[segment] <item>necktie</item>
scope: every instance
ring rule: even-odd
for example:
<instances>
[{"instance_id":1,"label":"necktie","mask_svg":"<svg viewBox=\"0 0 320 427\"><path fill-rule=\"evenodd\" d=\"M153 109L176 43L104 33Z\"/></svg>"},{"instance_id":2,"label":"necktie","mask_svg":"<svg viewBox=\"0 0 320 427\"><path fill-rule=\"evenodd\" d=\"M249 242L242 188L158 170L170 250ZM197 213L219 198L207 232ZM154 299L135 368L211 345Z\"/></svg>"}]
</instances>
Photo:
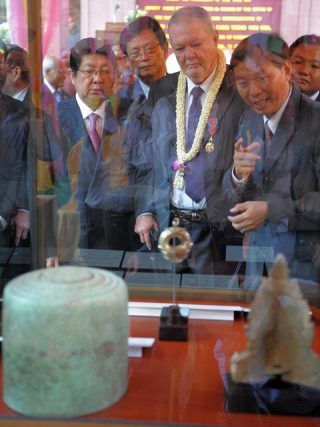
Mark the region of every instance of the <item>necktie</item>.
<instances>
[{"instance_id":1,"label":"necktie","mask_svg":"<svg viewBox=\"0 0 320 427\"><path fill-rule=\"evenodd\" d=\"M61 102L63 99L61 92L58 90L57 89L54 93L55 98L57 103Z\"/></svg>"},{"instance_id":2,"label":"necktie","mask_svg":"<svg viewBox=\"0 0 320 427\"><path fill-rule=\"evenodd\" d=\"M100 137L97 130L97 121L99 118L98 114L92 113L89 116L89 134L92 144L93 147L96 154L98 153L100 144Z\"/></svg>"},{"instance_id":3,"label":"necktie","mask_svg":"<svg viewBox=\"0 0 320 427\"><path fill-rule=\"evenodd\" d=\"M269 127L268 122L265 122L264 127L265 141L268 148L271 145L273 134L270 128Z\"/></svg>"},{"instance_id":4,"label":"necktie","mask_svg":"<svg viewBox=\"0 0 320 427\"><path fill-rule=\"evenodd\" d=\"M202 200L205 195L203 176L203 158L201 150L195 158L187 163L185 171L185 191L188 196L197 203ZM201 86L197 86L192 89L191 93L193 97L189 111L187 129L186 146L188 152L193 144L195 134L202 108L200 99L203 92Z\"/></svg>"}]
</instances>

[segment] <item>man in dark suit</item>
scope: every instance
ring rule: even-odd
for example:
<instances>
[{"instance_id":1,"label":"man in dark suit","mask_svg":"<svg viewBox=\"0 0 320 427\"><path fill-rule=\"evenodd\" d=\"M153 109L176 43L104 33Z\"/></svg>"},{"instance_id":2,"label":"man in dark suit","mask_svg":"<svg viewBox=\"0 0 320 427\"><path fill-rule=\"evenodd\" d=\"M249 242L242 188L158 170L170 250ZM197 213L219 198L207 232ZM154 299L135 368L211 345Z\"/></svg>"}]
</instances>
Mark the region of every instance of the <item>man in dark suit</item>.
<instances>
[{"instance_id":1,"label":"man in dark suit","mask_svg":"<svg viewBox=\"0 0 320 427\"><path fill-rule=\"evenodd\" d=\"M3 287L11 278L28 270L28 266L11 265L10 260L15 250L14 248L24 242L28 235L29 229L29 208L26 181L26 161L28 130L28 118L20 102L0 93L0 207L0 244L2 259L0 263L0 293L2 294Z\"/></svg>"},{"instance_id":2,"label":"man in dark suit","mask_svg":"<svg viewBox=\"0 0 320 427\"><path fill-rule=\"evenodd\" d=\"M66 70L63 61L53 56L44 57L42 65L43 71L44 87L48 88L49 92L53 95L57 103L58 103L69 98L69 95L63 89L63 87L66 75Z\"/></svg>"},{"instance_id":3,"label":"man in dark suit","mask_svg":"<svg viewBox=\"0 0 320 427\"><path fill-rule=\"evenodd\" d=\"M226 191L233 203L232 214L229 218L234 228L246 234L247 264L245 286L254 288L260 283L264 265L269 268L278 252L284 254L286 258L293 275L299 278L317 280L319 264L320 195L319 190L320 168L320 106L301 93L299 89L291 84L291 66L289 60L289 49L285 41L277 35L266 33L257 33L243 40L234 51L231 60L237 88L241 96L251 108L243 116L239 125L239 132L234 151L234 166L226 175L225 185Z\"/></svg>"},{"instance_id":4,"label":"man in dark suit","mask_svg":"<svg viewBox=\"0 0 320 427\"><path fill-rule=\"evenodd\" d=\"M290 47L290 60L293 72L293 81L300 89L304 93L314 100L320 102L320 37L311 33L310 35L304 35L295 40Z\"/></svg>"},{"instance_id":5,"label":"man in dark suit","mask_svg":"<svg viewBox=\"0 0 320 427\"><path fill-rule=\"evenodd\" d=\"M168 52L168 43L164 32L160 25L154 18L145 16L137 19L124 28L121 34L120 39L121 48L125 53L133 69L137 74L137 78L136 82L128 87L125 101L127 108L123 107L123 98L120 96L120 116L125 128L125 149L127 168L130 180L136 187L135 197L136 206L140 198L144 196L145 188L145 176L152 164L152 154L150 150L150 144L146 143L151 133L151 123L152 105L149 101L149 95L159 80L166 75L166 60ZM172 93L167 86L153 92L152 97L160 97Z\"/></svg>"},{"instance_id":6,"label":"man in dark suit","mask_svg":"<svg viewBox=\"0 0 320 427\"><path fill-rule=\"evenodd\" d=\"M53 95L50 91L43 86L43 100L42 111L35 107L32 98L30 79L29 59L26 51L17 45L11 45L7 50L4 57L6 62L7 72L5 83L3 89L4 93L17 100L22 102L30 121L39 120L39 116L43 118L42 139L37 135L28 135L35 145L38 161L38 176L37 189L39 193L56 194L58 206L65 202L66 172L63 162L61 147L59 139L59 132L56 101Z\"/></svg>"},{"instance_id":7,"label":"man in dark suit","mask_svg":"<svg viewBox=\"0 0 320 427\"><path fill-rule=\"evenodd\" d=\"M12 100L12 98L22 101L21 95L23 98L27 91L24 80L29 77L29 73L25 74L25 69L23 66L19 67L16 65L21 65L20 56L20 52L22 52L26 55L25 51L17 46L11 46L4 51L3 59L6 64L6 69L5 78L2 90L4 94L2 98L6 100L5 106L6 104L5 110L10 103L15 108L20 111L20 116L22 116L23 106L17 102ZM24 208L17 211L17 215L13 219L16 229L16 234L18 231L25 240L27 236L30 226L30 215L27 207L28 203L24 203ZM17 88L13 89L11 83L14 85L18 82L23 81ZM15 56L16 52L15 47L19 50L18 55L20 60ZM9 64L7 61L9 54L11 58ZM25 121L27 112L25 110ZM25 55L22 60L24 63ZM26 174L23 178L26 179ZM27 143L25 139L24 144ZM18 238L17 242L21 240Z\"/></svg>"},{"instance_id":8,"label":"man in dark suit","mask_svg":"<svg viewBox=\"0 0 320 427\"><path fill-rule=\"evenodd\" d=\"M20 103L7 96L0 93L0 175L1 179L0 184L0 227L1 245L5 246L9 245L12 232L11 224L15 224L15 237L14 241L17 246L21 239L26 239L29 228L29 221L25 219L24 213L28 211L28 203L26 183L26 153L28 133L27 118L25 112Z\"/></svg>"},{"instance_id":9,"label":"man in dark suit","mask_svg":"<svg viewBox=\"0 0 320 427\"><path fill-rule=\"evenodd\" d=\"M70 56L70 65L72 73L72 81L76 90L76 95L69 100L59 103L59 119L67 160L70 184L72 188L73 198L69 203L75 203L80 216L80 245L86 248L132 250L136 249L139 243L133 232L134 220L133 193L126 169L123 150L123 130L119 125L114 113L110 100L112 93L115 72L113 51L108 45L101 45L97 39L90 38L79 41L72 49Z\"/></svg>"},{"instance_id":10,"label":"man in dark suit","mask_svg":"<svg viewBox=\"0 0 320 427\"><path fill-rule=\"evenodd\" d=\"M153 164L145 184L151 189L140 202L135 230L139 234L141 241L151 248L152 242L151 234L162 230L168 226L172 217L178 217L182 226L186 227L190 233L194 244L187 262L192 272L201 273L217 273L228 270L224 262L225 241L222 231L226 222L226 208L221 188L221 178L232 162L232 142L235 135L238 122L244 107L242 100L232 88L228 80L224 55L217 48L218 36L212 25L210 15L201 7L185 7L176 11L170 19L168 28L171 43L182 71L180 75L177 92L156 102L152 118L152 137L148 142L152 145L153 157Z\"/></svg>"},{"instance_id":11,"label":"man in dark suit","mask_svg":"<svg viewBox=\"0 0 320 427\"><path fill-rule=\"evenodd\" d=\"M135 83L130 85L124 86L120 92L120 96L119 115L123 120L126 119L130 120L130 106L133 104L134 109L142 105L142 109L148 97L151 86L162 77L166 75L166 59L168 55L168 43L165 34L157 20L149 16L145 16L137 19L132 22L125 27L120 36L120 46L122 50L127 57L133 70L137 76Z\"/></svg>"}]
</instances>

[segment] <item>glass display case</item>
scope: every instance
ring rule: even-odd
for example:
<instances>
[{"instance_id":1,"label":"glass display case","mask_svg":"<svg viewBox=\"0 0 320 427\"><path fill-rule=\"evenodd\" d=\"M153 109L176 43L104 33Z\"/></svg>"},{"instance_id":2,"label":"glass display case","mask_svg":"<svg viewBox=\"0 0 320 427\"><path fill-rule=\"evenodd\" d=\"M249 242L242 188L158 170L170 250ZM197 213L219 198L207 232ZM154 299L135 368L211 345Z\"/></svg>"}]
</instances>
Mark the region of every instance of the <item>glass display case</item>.
<instances>
[{"instance_id":1,"label":"glass display case","mask_svg":"<svg viewBox=\"0 0 320 427\"><path fill-rule=\"evenodd\" d=\"M0 402L0 425L116 425L266 425L317 425L317 417L304 417L234 413L225 411L224 383L231 355L244 348L248 309L263 278L268 276L277 255L281 252L311 309L315 328L313 347L319 354L319 284L320 253L319 140L320 40L317 35L320 9L315 2L279 0L180 1L164 0L30 0L26 1L6 0L0 2L0 278L2 293L11 279L32 270L62 266L95 267L111 271L125 280L129 291L130 336L156 337L155 346L144 350L142 359L129 358L129 389L120 401L107 410L76 420L28 420L16 414ZM224 320L213 320L211 314L189 319L189 337L186 343L158 341L159 314L154 305L173 301L188 306L214 306L213 311L230 311ZM174 218L190 233L193 244L190 254L182 262L174 263L164 257L158 247L158 236L171 225ZM241 74L249 48L243 45L239 54L236 47L248 37L261 56L254 69ZM183 237L173 234L167 243L173 250L184 245ZM186 6L203 8L208 15L200 15L194 10L185 16L177 11ZM198 106L193 107L192 86L202 87ZM273 129L271 145L263 132L264 122L270 122ZM197 125L188 143L192 119ZM249 38L258 33L264 34L257 42ZM195 197L187 189L194 186Z\"/></svg>"}]
</instances>

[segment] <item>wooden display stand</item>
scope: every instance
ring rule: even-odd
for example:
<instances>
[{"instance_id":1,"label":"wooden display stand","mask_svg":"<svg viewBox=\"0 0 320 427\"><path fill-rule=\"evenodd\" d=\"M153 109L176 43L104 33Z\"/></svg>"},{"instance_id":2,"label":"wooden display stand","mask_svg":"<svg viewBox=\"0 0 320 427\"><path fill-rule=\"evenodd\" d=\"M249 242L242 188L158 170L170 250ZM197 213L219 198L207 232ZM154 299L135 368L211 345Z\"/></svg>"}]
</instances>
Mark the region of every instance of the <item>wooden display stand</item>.
<instances>
[{"instance_id":1,"label":"wooden display stand","mask_svg":"<svg viewBox=\"0 0 320 427\"><path fill-rule=\"evenodd\" d=\"M274 415L270 416L253 413L230 413L225 410L224 375L229 369L229 361L232 354L244 348L245 344L245 327L246 321L242 318L232 321L198 320L189 319L189 338L187 342L176 342L158 341L159 317L131 317L130 322L131 329L130 335L134 337L155 337L156 341L153 347L145 349L142 358L129 358L129 380L128 391L121 400L111 407L93 415L76 420L60 422L61 427L94 425L112 425L113 421L117 425L152 425L163 426L167 423L178 425L194 425L252 427L281 427L285 426L296 427L311 427L317 425L318 419L311 417ZM50 425L50 421L31 421L16 414L8 408L0 400L0 418L6 427L13 426L9 422L15 422L17 426L22 427ZM320 322L315 319L315 334L312 347L320 354ZM59 427L59 421L53 421L52 425Z\"/></svg>"}]
</instances>

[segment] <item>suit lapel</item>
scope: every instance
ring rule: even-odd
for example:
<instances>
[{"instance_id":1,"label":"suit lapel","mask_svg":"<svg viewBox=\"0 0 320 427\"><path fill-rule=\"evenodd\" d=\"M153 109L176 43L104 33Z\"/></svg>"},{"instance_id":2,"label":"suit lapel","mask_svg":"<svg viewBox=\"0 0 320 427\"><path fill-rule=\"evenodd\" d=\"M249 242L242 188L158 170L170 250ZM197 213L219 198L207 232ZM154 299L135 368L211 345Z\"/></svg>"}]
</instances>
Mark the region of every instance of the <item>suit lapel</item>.
<instances>
[{"instance_id":1,"label":"suit lapel","mask_svg":"<svg viewBox=\"0 0 320 427\"><path fill-rule=\"evenodd\" d=\"M226 113L228 108L232 102L232 101L236 93L232 90L228 90L227 85L224 79L221 86L217 96L210 113L207 125L204 136L204 145L207 143L210 137L209 122L211 118L216 118L218 121L218 127L216 131L218 137L220 128L219 125L221 121Z\"/></svg>"},{"instance_id":2,"label":"suit lapel","mask_svg":"<svg viewBox=\"0 0 320 427\"><path fill-rule=\"evenodd\" d=\"M298 118L297 113L297 109L299 102L301 94L293 87L291 96L279 123L275 134L273 137L271 144L265 159L265 171L268 172L280 156L283 151L291 139L295 131L295 123Z\"/></svg>"},{"instance_id":3,"label":"suit lapel","mask_svg":"<svg viewBox=\"0 0 320 427\"><path fill-rule=\"evenodd\" d=\"M125 164L123 147L125 134L124 128L119 126L117 120L112 113L112 112L108 103L106 105L104 127L97 163L96 170L102 169L103 173L107 180L109 188L113 189L118 188L122 188L128 185L128 177Z\"/></svg>"},{"instance_id":4,"label":"suit lapel","mask_svg":"<svg viewBox=\"0 0 320 427\"><path fill-rule=\"evenodd\" d=\"M103 127L103 131L102 138L106 135L108 135L116 133L119 127L118 122L112 111L112 109L109 101L106 102L105 113L105 117Z\"/></svg>"},{"instance_id":5,"label":"suit lapel","mask_svg":"<svg viewBox=\"0 0 320 427\"><path fill-rule=\"evenodd\" d=\"M227 153L228 145L223 139L222 130L222 125L224 117L235 95L235 92L227 87L226 80L224 79L210 113L203 140L201 149L204 153L204 173L207 197L208 199L209 197L208 189L214 190L220 178L220 171L224 166L223 161L229 157ZM214 150L211 152L205 152L206 146L211 136L209 123L212 118L216 119L217 127L213 136Z\"/></svg>"}]
</instances>

